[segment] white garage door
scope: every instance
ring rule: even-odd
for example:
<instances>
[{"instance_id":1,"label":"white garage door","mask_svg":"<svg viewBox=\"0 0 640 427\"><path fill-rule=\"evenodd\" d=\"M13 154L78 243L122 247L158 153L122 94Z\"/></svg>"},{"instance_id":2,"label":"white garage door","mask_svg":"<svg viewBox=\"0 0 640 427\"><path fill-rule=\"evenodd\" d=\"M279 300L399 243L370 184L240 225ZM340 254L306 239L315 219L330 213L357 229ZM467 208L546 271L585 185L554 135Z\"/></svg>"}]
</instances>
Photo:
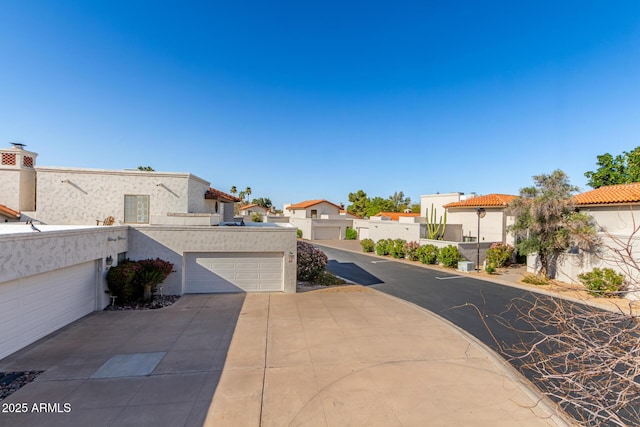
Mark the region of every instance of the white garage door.
<instances>
[{"instance_id":1,"label":"white garage door","mask_svg":"<svg viewBox=\"0 0 640 427\"><path fill-rule=\"evenodd\" d=\"M0 350L0 359L55 331L60 328L96 310L96 274L95 261L78 265L2 283L0 283Z\"/></svg>"},{"instance_id":2,"label":"white garage door","mask_svg":"<svg viewBox=\"0 0 640 427\"><path fill-rule=\"evenodd\" d=\"M314 227L314 240L336 240L340 239L340 227Z\"/></svg>"},{"instance_id":3,"label":"white garage door","mask_svg":"<svg viewBox=\"0 0 640 427\"><path fill-rule=\"evenodd\" d=\"M363 227L359 228L359 239L361 240L369 238L369 228L368 228Z\"/></svg>"},{"instance_id":4,"label":"white garage door","mask_svg":"<svg viewBox=\"0 0 640 427\"><path fill-rule=\"evenodd\" d=\"M283 253L187 253L185 257L185 293L253 292L260 291L283 291L284 287L283 272Z\"/></svg>"}]
</instances>

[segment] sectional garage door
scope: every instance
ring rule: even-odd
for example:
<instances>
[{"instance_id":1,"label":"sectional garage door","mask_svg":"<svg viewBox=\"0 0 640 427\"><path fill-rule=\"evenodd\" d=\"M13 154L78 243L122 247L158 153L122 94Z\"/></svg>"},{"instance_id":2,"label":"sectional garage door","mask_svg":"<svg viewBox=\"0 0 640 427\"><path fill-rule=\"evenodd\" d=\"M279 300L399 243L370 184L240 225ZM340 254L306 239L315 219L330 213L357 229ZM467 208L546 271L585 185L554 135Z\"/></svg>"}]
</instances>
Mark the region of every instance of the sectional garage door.
<instances>
[{"instance_id":1,"label":"sectional garage door","mask_svg":"<svg viewBox=\"0 0 640 427\"><path fill-rule=\"evenodd\" d=\"M340 227L314 227L314 240L340 240Z\"/></svg>"},{"instance_id":2,"label":"sectional garage door","mask_svg":"<svg viewBox=\"0 0 640 427\"><path fill-rule=\"evenodd\" d=\"M185 293L253 292L260 291L283 291L284 287L283 272L283 253L268 253L185 253Z\"/></svg>"},{"instance_id":3,"label":"sectional garage door","mask_svg":"<svg viewBox=\"0 0 640 427\"><path fill-rule=\"evenodd\" d=\"M16 280L0 283L0 353L0 359L55 331L60 328L96 310L96 263L92 261L74 266L26 277Z\"/></svg>"}]
</instances>

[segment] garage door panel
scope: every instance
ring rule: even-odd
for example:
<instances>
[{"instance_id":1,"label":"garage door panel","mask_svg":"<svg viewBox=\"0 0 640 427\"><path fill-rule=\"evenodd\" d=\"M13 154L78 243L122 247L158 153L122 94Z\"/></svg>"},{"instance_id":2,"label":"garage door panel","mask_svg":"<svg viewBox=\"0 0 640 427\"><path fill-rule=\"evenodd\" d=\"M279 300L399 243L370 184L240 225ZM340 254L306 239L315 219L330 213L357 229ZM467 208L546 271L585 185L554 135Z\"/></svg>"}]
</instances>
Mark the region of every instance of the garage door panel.
<instances>
[{"instance_id":1,"label":"garage door panel","mask_svg":"<svg viewBox=\"0 0 640 427\"><path fill-rule=\"evenodd\" d=\"M283 253L186 253L185 258L185 293L245 292L266 290L271 291L283 291Z\"/></svg>"},{"instance_id":2,"label":"garage door panel","mask_svg":"<svg viewBox=\"0 0 640 427\"><path fill-rule=\"evenodd\" d=\"M96 298L96 270L94 261L85 263L0 284L0 323L4 326L0 335L0 359L76 320L95 310Z\"/></svg>"},{"instance_id":3,"label":"garage door panel","mask_svg":"<svg viewBox=\"0 0 640 427\"><path fill-rule=\"evenodd\" d=\"M315 227L314 230L314 240L335 240L340 239L340 227Z\"/></svg>"}]
</instances>

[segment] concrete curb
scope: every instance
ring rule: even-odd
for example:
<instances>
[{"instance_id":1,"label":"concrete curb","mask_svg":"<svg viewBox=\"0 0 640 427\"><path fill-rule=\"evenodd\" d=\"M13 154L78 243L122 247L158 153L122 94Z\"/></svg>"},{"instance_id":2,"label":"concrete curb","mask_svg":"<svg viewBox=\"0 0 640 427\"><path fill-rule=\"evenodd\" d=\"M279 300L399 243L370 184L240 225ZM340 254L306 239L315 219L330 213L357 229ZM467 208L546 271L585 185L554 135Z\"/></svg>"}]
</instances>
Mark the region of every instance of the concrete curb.
<instances>
[{"instance_id":1,"label":"concrete curb","mask_svg":"<svg viewBox=\"0 0 640 427\"><path fill-rule=\"evenodd\" d=\"M413 303L371 288L371 290L386 297L390 298L420 311L429 316L447 325L459 334L472 343L490 359L494 361L500 368L505 376L513 381L521 391L522 391L535 402L537 407L541 408L557 426L568 427L575 425L565 413L560 409L558 405L545 395L531 382L507 361L492 349L483 343L477 338L468 332L446 319L441 317L434 313Z\"/></svg>"}]
</instances>

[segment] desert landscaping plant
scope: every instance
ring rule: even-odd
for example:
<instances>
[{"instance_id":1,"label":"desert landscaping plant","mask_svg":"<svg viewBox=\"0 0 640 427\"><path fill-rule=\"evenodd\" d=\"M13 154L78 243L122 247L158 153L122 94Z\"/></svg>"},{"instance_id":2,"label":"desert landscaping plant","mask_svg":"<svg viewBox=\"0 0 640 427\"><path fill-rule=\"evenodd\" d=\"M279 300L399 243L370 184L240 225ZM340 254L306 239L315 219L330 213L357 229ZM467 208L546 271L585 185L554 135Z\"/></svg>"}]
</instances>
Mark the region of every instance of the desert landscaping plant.
<instances>
[{"instance_id":1,"label":"desert landscaping plant","mask_svg":"<svg viewBox=\"0 0 640 427\"><path fill-rule=\"evenodd\" d=\"M322 251L311 244L303 241L297 241L297 279L301 281L306 281L310 282L323 272L327 264L328 260L327 256Z\"/></svg>"},{"instance_id":2,"label":"desert landscaping plant","mask_svg":"<svg viewBox=\"0 0 640 427\"><path fill-rule=\"evenodd\" d=\"M116 297L117 303L122 304L130 303L139 300L143 300L148 301L152 299L157 286L163 282L168 276L172 272L173 264L157 258L136 261L126 260L121 264L110 268L107 274L107 283L111 294Z\"/></svg>"},{"instance_id":3,"label":"desert landscaping plant","mask_svg":"<svg viewBox=\"0 0 640 427\"><path fill-rule=\"evenodd\" d=\"M389 254L394 258L398 258L396 259L403 258L404 256L404 246L406 242L405 240L401 239L394 239L389 246Z\"/></svg>"},{"instance_id":4,"label":"desert landscaping plant","mask_svg":"<svg viewBox=\"0 0 640 427\"><path fill-rule=\"evenodd\" d=\"M258 212L254 212L252 215L252 222L263 222L263 216L262 214Z\"/></svg>"},{"instance_id":5,"label":"desert landscaping plant","mask_svg":"<svg viewBox=\"0 0 640 427\"><path fill-rule=\"evenodd\" d=\"M375 252L378 255L384 256L389 255L391 246L393 245L393 240L389 239L381 239L376 242Z\"/></svg>"},{"instance_id":6,"label":"desert landscaping plant","mask_svg":"<svg viewBox=\"0 0 640 427\"><path fill-rule=\"evenodd\" d=\"M420 246L418 242L412 241L410 242L406 242L403 247L404 257L409 260L414 261L418 261L419 259L418 258L417 251Z\"/></svg>"},{"instance_id":7,"label":"desert landscaping plant","mask_svg":"<svg viewBox=\"0 0 640 427\"><path fill-rule=\"evenodd\" d=\"M625 286L623 275L609 268L599 269L601 268L594 268L591 272L579 274L578 278L592 296L616 297L620 296Z\"/></svg>"},{"instance_id":8,"label":"desert landscaping plant","mask_svg":"<svg viewBox=\"0 0 640 427\"><path fill-rule=\"evenodd\" d=\"M374 252L376 246L373 240L368 238L361 240L361 245L363 252Z\"/></svg>"},{"instance_id":9,"label":"desert landscaping plant","mask_svg":"<svg viewBox=\"0 0 640 427\"><path fill-rule=\"evenodd\" d=\"M436 210L432 202L430 213L426 211L426 223L427 235L428 239L436 239L441 240L443 237L446 229L447 215L446 209L444 212L444 219L441 215L439 219L440 220L436 220Z\"/></svg>"},{"instance_id":10,"label":"desert landscaping plant","mask_svg":"<svg viewBox=\"0 0 640 427\"><path fill-rule=\"evenodd\" d=\"M486 252L486 258L487 264L493 264L495 268L508 266L511 262L513 258L514 252L514 247L508 244L506 244L499 242L497 242L492 244Z\"/></svg>"},{"instance_id":11,"label":"desert landscaping plant","mask_svg":"<svg viewBox=\"0 0 640 427\"><path fill-rule=\"evenodd\" d=\"M437 260L438 252L438 247L432 244L428 244L419 247L416 251L416 255L419 261L424 264L436 264Z\"/></svg>"},{"instance_id":12,"label":"desert landscaping plant","mask_svg":"<svg viewBox=\"0 0 640 427\"><path fill-rule=\"evenodd\" d=\"M356 230L352 228L347 228L345 231L345 239L348 240L357 240L358 234L357 230Z\"/></svg>"},{"instance_id":13,"label":"desert landscaping plant","mask_svg":"<svg viewBox=\"0 0 640 427\"><path fill-rule=\"evenodd\" d=\"M303 234L302 230L300 229L298 229L296 230L297 238L302 238Z\"/></svg>"},{"instance_id":14,"label":"desert landscaping plant","mask_svg":"<svg viewBox=\"0 0 640 427\"><path fill-rule=\"evenodd\" d=\"M453 245L449 245L439 249L438 254L438 261L443 265L447 267L454 268L458 266L458 262L462 259L462 255L457 247Z\"/></svg>"}]
</instances>

